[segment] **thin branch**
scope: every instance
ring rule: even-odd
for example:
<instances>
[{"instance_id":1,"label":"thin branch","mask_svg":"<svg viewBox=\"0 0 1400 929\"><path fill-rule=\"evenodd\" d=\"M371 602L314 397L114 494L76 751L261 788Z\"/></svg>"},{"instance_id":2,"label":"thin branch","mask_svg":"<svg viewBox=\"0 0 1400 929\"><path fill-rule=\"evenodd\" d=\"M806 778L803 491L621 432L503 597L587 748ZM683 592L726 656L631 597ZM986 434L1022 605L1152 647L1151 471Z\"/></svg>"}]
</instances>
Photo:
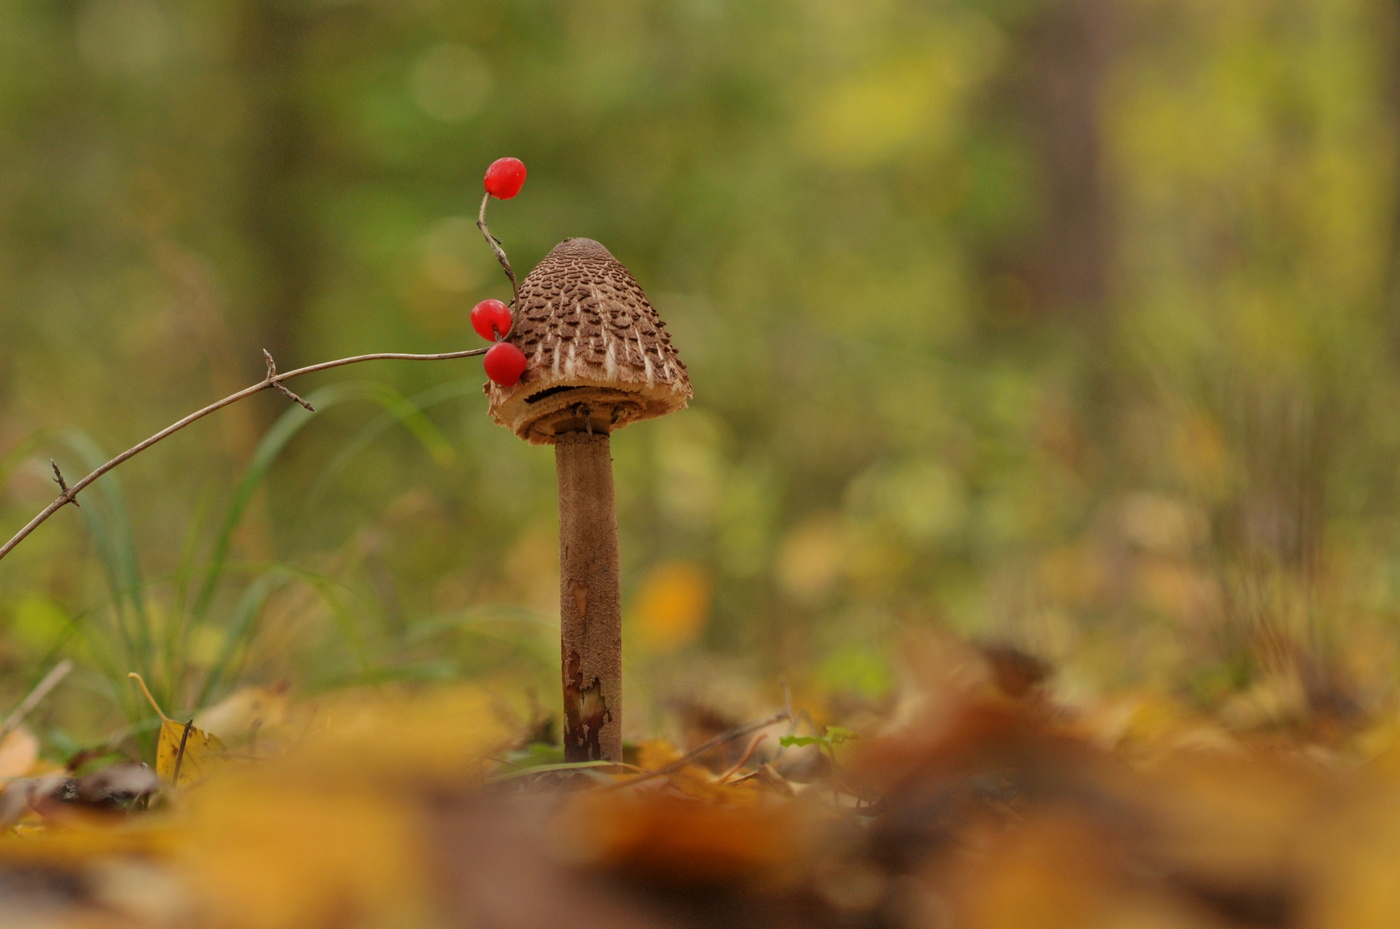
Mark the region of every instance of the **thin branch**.
<instances>
[{"instance_id":1,"label":"thin branch","mask_svg":"<svg viewBox=\"0 0 1400 929\"><path fill-rule=\"evenodd\" d=\"M499 240L490 232L486 222L486 208L492 196L488 193L483 199L479 213L479 217L476 225L483 234L489 246L499 262L512 286L513 296L512 308L514 312L520 312L519 286L514 272Z\"/></svg>"},{"instance_id":2,"label":"thin branch","mask_svg":"<svg viewBox=\"0 0 1400 929\"><path fill-rule=\"evenodd\" d=\"M759 744L767 738L768 732L759 732L750 742L748 746L737 762L719 776L718 781L723 783L736 774L748 761L756 750Z\"/></svg>"},{"instance_id":3,"label":"thin branch","mask_svg":"<svg viewBox=\"0 0 1400 929\"><path fill-rule=\"evenodd\" d=\"M719 735L707 741L676 760L638 777L608 785L599 790L608 791L631 786L671 774L684 768L697 758L716 747L781 722L790 721L791 715L786 709L764 719L749 723ZM732 776L732 769L725 776Z\"/></svg>"},{"instance_id":4,"label":"thin branch","mask_svg":"<svg viewBox=\"0 0 1400 929\"><path fill-rule=\"evenodd\" d=\"M194 721L191 717L184 725L176 756L175 764L171 779L171 786L178 786L181 769L185 757L187 742L190 734L193 728Z\"/></svg>"},{"instance_id":5,"label":"thin branch","mask_svg":"<svg viewBox=\"0 0 1400 929\"><path fill-rule=\"evenodd\" d=\"M0 739L4 738L17 729L24 719L62 680L73 669L73 662L64 658L41 679L24 699L0 725Z\"/></svg>"},{"instance_id":6,"label":"thin branch","mask_svg":"<svg viewBox=\"0 0 1400 929\"><path fill-rule=\"evenodd\" d=\"M67 501L76 507L81 508L81 503L76 499L75 492L70 491L66 483L56 462L52 458L50 461L54 475L54 480L62 492L61 496L67 497Z\"/></svg>"},{"instance_id":7,"label":"thin branch","mask_svg":"<svg viewBox=\"0 0 1400 929\"><path fill-rule=\"evenodd\" d=\"M127 460L198 420L231 404L269 388L281 389L282 382L302 375L357 363L378 360L427 361L453 360L484 354L488 349L482 348L439 354L375 353L348 357L319 363L282 373L271 373L261 381L190 414L111 459L71 486L5 543L0 549L1 560L41 524L70 501L75 502L76 495L99 478Z\"/></svg>"},{"instance_id":8,"label":"thin branch","mask_svg":"<svg viewBox=\"0 0 1400 929\"><path fill-rule=\"evenodd\" d=\"M263 353L267 367L267 378L279 392L291 400L297 403L310 412L316 412L315 408L308 402L275 379L276 371L276 364L273 357L267 349L263 349Z\"/></svg>"}]
</instances>

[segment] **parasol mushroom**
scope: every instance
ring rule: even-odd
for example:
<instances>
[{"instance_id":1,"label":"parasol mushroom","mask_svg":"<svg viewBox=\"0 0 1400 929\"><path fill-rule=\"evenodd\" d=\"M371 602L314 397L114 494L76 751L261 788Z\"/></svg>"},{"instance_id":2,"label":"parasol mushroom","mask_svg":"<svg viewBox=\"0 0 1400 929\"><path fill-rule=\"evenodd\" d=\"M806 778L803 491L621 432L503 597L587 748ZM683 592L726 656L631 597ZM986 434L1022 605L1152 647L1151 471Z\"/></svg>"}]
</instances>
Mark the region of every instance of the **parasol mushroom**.
<instances>
[{"instance_id":1,"label":"parasol mushroom","mask_svg":"<svg viewBox=\"0 0 1400 929\"><path fill-rule=\"evenodd\" d=\"M555 445L560 515L561 573L561 660L565 715L564 745L567 761L621 760L621 614L618 548L609 433L633 422L668 414L683 408L692 394L686 368L678 358L664 326L633 276L598 241L573 237L557 245L521 283L512 327L506 341L520 347L529 363L516 384L486 384L492 418L529 443Z\"/></svg>"}]
</instances>

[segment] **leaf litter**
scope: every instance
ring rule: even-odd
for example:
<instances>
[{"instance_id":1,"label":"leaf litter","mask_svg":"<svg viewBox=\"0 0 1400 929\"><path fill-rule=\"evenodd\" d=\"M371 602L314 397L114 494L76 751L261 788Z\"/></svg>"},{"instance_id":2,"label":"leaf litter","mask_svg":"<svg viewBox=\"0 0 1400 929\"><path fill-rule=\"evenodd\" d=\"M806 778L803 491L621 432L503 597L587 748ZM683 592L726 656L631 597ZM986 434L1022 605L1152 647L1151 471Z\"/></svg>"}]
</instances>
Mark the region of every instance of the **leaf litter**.
<instances>
[{"instance_id":1,"label":"leaf litter","mask_svg":"<svg viewBox=\"0 0 1400 929\"><path fill-rule=\"evenodd\" d=\"M695 746L650 739L631 748L626 765L563 765L492 695L476 687L351 692L297 702L280 690L244 690L198 717L210 730L163 716L155 769L124 762L81 776L45 765L33 735L18 727L0 742L0 810L9 833L0 843L0 925L275 928L312 927L778 927L1223 927L1275 929L1400 925L1400 742L1393 712L1355 718L1345 733L1335 726L1241 729L1159 697L1129 695L1078 706L1057 703L1042 684L1008 686L994 655L946 643L928 649L909 689L878 718L801 720L786 710Z\"/></svg>"}]
</instances>

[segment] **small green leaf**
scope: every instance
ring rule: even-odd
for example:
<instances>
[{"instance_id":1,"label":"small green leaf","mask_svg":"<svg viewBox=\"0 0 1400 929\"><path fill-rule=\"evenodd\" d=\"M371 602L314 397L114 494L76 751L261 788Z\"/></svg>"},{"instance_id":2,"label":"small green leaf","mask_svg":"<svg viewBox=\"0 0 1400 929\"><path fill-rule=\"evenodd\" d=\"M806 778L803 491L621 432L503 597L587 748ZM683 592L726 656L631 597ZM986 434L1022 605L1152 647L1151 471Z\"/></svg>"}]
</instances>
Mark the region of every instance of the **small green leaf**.
<instances>
[{"instance_id":1,"label":"small green leaf","mask_svg":"<svg viewBox=\"0 0 1400 929\"><path fill-rule=\"evenodd\" d=\"M818 745L830 752L834 745L859 738L857 734L843 727L827 726L822 736L800 736L792 735L784 736L779 740L782 747Z\"/></svg>"},{"instance_id":2,"label":"small green leaf","mask_svg":"<svg viewBox=\"0 0 1400 929\"><path fill-rule=\"evenodd\" d=\"M860 737L855 733L842 727L828 726L825 731L825 737L829 744L839 744L846 741L857 739Z\"/></svg>"}]
</instances>

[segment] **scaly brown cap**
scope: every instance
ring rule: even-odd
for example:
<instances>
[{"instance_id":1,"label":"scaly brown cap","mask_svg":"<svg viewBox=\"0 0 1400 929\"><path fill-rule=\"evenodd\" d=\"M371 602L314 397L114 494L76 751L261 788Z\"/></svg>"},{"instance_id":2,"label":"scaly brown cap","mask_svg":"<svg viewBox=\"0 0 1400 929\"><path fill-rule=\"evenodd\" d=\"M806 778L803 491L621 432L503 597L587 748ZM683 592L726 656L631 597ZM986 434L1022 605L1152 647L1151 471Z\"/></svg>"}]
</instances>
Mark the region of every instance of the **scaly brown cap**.
<instances>
[{"instance_id":1,"label":"scaly brown cap","mask_svg":"<svg viewBox=\"0 0 1400 929\"><path fill-rule=\"evenodd\" d=\"M520 300L507 341L522 349L528 364L518 383L506 388L489 381L485 386L492 418L532 444L553 444L558 433L585 430L607 433L632 422L668 414L683 408L692 394L686 368L679 359L661 320L628 270L597 241L573 237L557 245L520 284Z\"/></svg>"}]
</instances>

